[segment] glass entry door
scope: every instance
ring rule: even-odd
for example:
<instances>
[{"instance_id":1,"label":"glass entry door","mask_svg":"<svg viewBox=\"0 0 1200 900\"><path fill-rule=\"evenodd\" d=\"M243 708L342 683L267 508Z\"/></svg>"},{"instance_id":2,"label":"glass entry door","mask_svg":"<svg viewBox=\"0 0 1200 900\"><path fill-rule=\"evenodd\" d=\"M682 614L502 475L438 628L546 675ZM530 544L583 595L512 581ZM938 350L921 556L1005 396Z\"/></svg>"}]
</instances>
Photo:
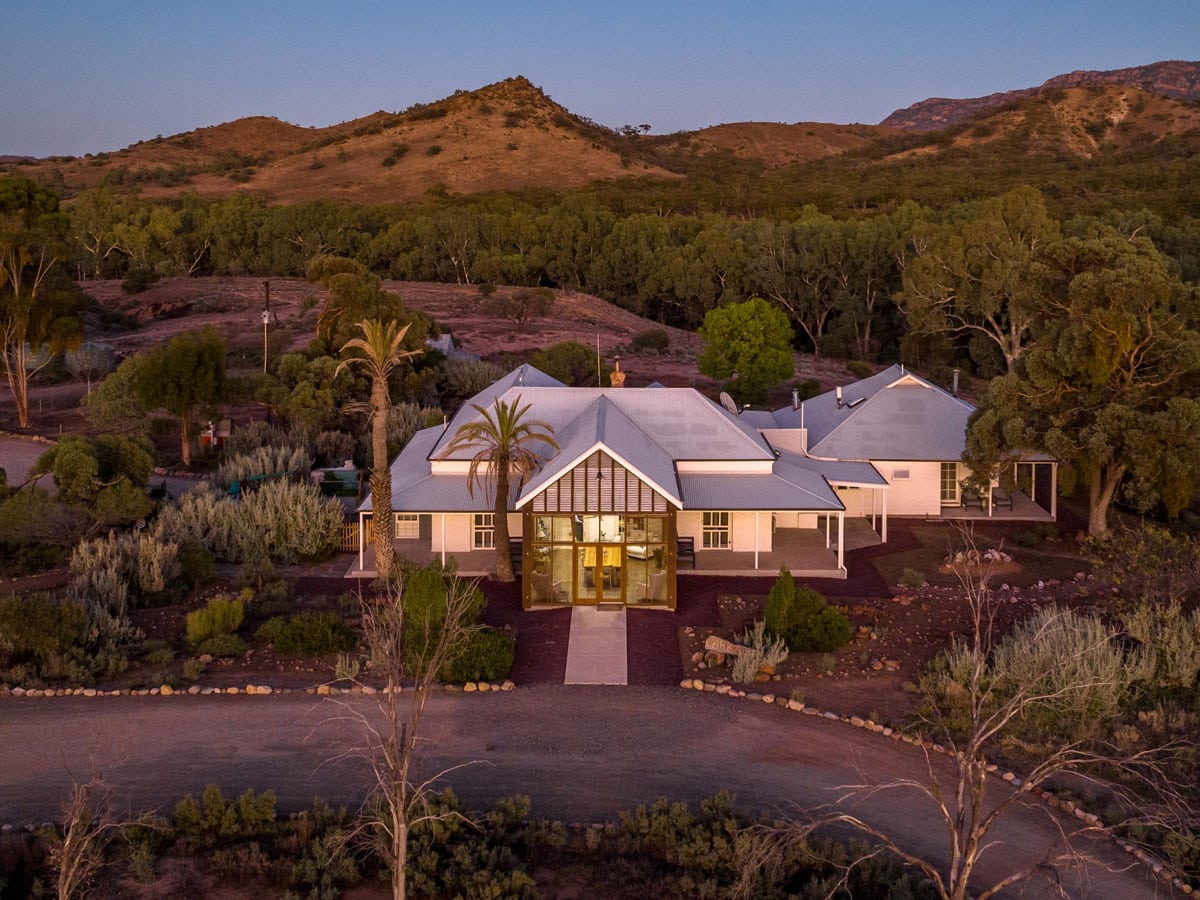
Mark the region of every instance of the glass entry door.
<instances>
[{"instance_id":1,"label":"glass entry door","mask_svg":"<svg viewBox=\"0 0 1200 900\"><path fill-rule=\"evenodd\" d=\"M623 549L620 545L585 544L576 546L576 584L575 597L577 602L590 603L605 601L621 601L623 597Z\"/></svg>"}]
</instances>

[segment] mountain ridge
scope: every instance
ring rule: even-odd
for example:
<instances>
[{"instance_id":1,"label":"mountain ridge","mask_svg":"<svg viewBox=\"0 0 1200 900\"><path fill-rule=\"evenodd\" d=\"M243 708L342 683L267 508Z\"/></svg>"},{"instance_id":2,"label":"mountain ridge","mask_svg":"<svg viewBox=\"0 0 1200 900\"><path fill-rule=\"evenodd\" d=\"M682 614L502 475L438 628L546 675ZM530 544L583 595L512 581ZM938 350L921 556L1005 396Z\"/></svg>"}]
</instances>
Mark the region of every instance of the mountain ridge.
<instances>
[{"instance_id":1,"label":"mountain ridge","mask_svg":"<svg viewBox=\"0 0 1200 900\"><path fill-rule=\"evenodd\" d=\"M1111 70L1079 70L1054 76L1038 86L994 93L981 97L957 99L932 97L894 111L881 121L879 125L910 131L936 131L954 126L988 111L1014 103L1042 92L1058 89L1106 84L1120 84L1153 94L1190 102L1200 100L1200 61L1165 60L1143 65Z\"/></svg>"}]
</instances>

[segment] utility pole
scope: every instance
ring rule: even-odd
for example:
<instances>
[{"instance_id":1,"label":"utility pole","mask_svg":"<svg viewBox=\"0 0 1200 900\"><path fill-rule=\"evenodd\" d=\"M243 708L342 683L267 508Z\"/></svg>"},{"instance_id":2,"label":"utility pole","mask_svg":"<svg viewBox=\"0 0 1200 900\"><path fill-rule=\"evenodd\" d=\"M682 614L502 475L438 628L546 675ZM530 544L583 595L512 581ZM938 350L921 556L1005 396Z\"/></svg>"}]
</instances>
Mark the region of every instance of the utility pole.
<instances>
[{"instance_id":1,"label":"utility pole","mask_svg":"<svg viewBox=\"0 0 1200 900\"><path fill-rule=\"evenodd\" d=\"M264 375L268 370L268 326L270 319L270 285L269 281L264 281L264 307L261 316L263 327L263 369Z\"/></svg>"}]
</instances>

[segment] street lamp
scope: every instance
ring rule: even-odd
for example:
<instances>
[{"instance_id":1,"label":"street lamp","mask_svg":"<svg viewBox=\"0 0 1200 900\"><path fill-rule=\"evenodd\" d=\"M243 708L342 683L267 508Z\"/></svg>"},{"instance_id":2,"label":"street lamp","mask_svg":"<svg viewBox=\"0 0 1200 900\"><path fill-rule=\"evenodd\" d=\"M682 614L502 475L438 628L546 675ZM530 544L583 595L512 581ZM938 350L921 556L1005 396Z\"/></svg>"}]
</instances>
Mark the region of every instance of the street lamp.
<instances>
[{"instance_id":1,"label":"street lamp","mask_svg":"<svg viewBox=\"0 0 1200 900\"><path fill-rule=\"evenodd\" d=\"M263 366L263 372L267 374L268 368L268 326L270 319L270 313L269 309L262 309L261 318L263 325L263 349L264 353Z\"/></svg>"}]
</instances>

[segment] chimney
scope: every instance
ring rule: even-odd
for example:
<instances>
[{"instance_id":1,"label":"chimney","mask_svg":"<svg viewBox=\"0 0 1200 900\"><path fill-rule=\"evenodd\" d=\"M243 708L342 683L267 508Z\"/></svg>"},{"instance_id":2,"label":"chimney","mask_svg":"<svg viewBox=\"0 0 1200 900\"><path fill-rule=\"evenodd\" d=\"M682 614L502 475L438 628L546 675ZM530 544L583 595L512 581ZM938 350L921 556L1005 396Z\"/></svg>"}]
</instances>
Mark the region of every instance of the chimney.
<instances>
[{"instance_id":1,"label":"chimney","mask_svg":"<svg viewBox=\"0 0 1200 900\"><path fill-rule=\"evenodd\" d=\"M957 397L959 392L959 387L960 369L954 367L952 375L952 385L951 394Z\"/></svg>"},{"instance_id":2,"label":"chimney","mask_svg":"<svg viewBox=\"0 0 1200 900\"><path fill-rule=\"evenodd\" d=\"M843 404L843 392L841 386L836 386L836 395L837 407L838 409L842 408Z\"/></svg>"},{"instance_id":3,"label":"chimney","mask_svg":"<svg viewBox=\"0 0 1200 900\"><path fill-rule=\"evenodd\" d=\"M792 406L793 410L798 409L800 404L799 397L799 392L797 388L793 388L792 393Z\"/></svg>"},{"instance_id":4,"label":"chimney","mask_svg":"<svg viewBox=\"0 0 1200 900\"><path fill-rule=\"evenodd\" d=\"M619 388L625 385L626 374L620 370L620 356L614 357L614 368L610 375L610 385L614 388Z\"/></svg>"}]
</instances>

